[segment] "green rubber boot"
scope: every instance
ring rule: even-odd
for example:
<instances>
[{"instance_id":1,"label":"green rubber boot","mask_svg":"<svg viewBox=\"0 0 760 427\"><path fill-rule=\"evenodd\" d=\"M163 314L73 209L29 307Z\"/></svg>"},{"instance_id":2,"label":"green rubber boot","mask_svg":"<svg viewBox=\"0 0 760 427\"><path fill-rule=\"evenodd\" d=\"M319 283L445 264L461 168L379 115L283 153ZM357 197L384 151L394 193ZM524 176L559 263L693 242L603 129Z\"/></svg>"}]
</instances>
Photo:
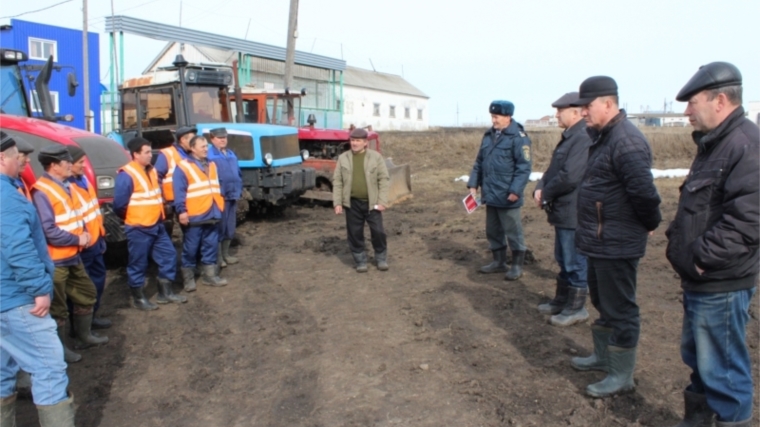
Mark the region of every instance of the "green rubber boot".
<instances>
[{"instance_id":1,"label":"green rubber boot","mask_svg":"<svg viewBox=\"0 0 760 427\"><path fill-rule=\"evenodd\" d=\"M593 397L601 398L618 394L628 393L633 391L635 387L633 376L636 359L636 348L625 348L613 346L608 346L607 356L608 364L608 375L600 382L587 386L586 390L586 394Z\"/></svg>"},{"instance_id":2,"label":"green rubber boot","mask_svg":"<svg viewBox=\"0 0 760 427\"><path fill-rule=\"evenodd\" d=\"M16 415L15 406L17 397L17 393L13 393L13 394L0 400L0 427L16 427Z\"/></svg>"},{"instance_id":3,"label":"green rubber boot","mask_svg":"<svg viewBox=\"0 0 760 427\"><path fill-rule=\"evenodd\" d=\"M594 353L588 357L576 357L571 359L571 365L574 369L582 371L597 370L607 372L607 349L609 339L612 333L612 329L596 325L592 325L591 328L594 345Z\"/></svg>"},{"instance_id":4,"label":"green rubber boot","mask_svg":"<svg viewBox=\"0 0 760 427\"><path fill-rule=\"evenodd\" d=\"M69 397L63 401L53 405L37 405L38 415L41 427L75 427L74 421L75 415L75 410L73 404L73 394L69 392Z\"/></svg>"},{"instance_id":5,"label":"green rubber boot","mask_svg":"<svg viewBox=\"0 0 760 427\"><path fill-rule=\"evenodd\" d=\"M682 421L674 427L713 427L715 420L715 414L710 408L707 403L706 396L703 394L695 393L685 389L684 394L684 401L685 413Z\"/></svg>"}]
</instances>

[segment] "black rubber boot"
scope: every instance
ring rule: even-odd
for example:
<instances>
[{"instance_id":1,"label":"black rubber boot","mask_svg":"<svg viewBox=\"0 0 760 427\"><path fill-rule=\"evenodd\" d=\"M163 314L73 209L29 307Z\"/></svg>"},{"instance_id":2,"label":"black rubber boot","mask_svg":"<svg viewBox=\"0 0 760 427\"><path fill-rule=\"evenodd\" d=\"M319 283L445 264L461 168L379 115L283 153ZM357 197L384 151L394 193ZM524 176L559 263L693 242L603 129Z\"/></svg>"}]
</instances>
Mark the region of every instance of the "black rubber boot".
<instances>
[{"instance_id":1,"label":"black rubber boot","mask_svg":"<svg viewBox=\"0 0 760 427\"><path fill-rule=\"evenodd\" d=\"M75 348L79 349L83 349L98 345L109 343L108 337L104 336L96 336L91 333L92 318L94 314L90 313L85 315L74 315L72 319L72 323L75 329L77 337Z\"/></svg>"},{"instance_id":2,"label":"black rubber boot","mask_svg":"<svg viewBox=\"0 0 760 427\"><path fill-rule=\"evenodd\" d=\"M75 427L74 421L75 417L75 409L73 403L73 394L69 392L69 395L67 399L54 405L37 405L37 409L40 425L42 427Z\"/></svg>"},{"instance_id":3,"label":"black rubber boot","mask_svg":"<svg viewBox=\"0 0 760 427\"><path fill-rule=\"evenodd\" d=\"M568 301L569 283L558 277L556 282L554 298L549 302L538 305L538 311L542 314L549 314L554 315L561 312Z\"/></svg>"},{"instance_id":4,"label":"black rubber boot","mask_svg":"<svg viewBox=\"0 0 760 427\"><path fill-rule=\"evenodd\" d=\"M507 248L496 250L492 252L493 261L491 263L481 267L479 271L482 273L487 274L502 272L506 272L508 270L506 262L506 254Z\"/></svg>"},{"instance_id":5,"label":"black rubber boot","mask_svg":"<svg viewBox=\"0 0 760 427\"><path fill-rule=\"evenodd\" d=\"M387 261L387 248L384 252L375 253L375 258L377 265L378 270L383 271L387 271L389 268Z\"/></svg>"},{"instance_id":6,"label":"black rubber boot","mask_svg":"<svg viewBox=\"0 0 760 427\"><path fill-rule=\"evenodd\" d=\"M229 252L231 240L222 240L221 245L221 256L224 262L229 265L233 265L239 262L238 258L230 255Z\"/></svg>"},{"instance_id":7,"label":"black rubber boot","mask_svg":"<svg viewBox=\"0 0 760 427\"><path fill-rule=\"evenodd\" d=\"M14 393L7 397L0 399L0 427L16 427L16 410L15 412L16 405L17 395L18 394Z\"/></svg>"},{"instance_id":8,"label":"black rubber boot","mask_svg":"<svg viewBox=\"0 0 760 427\"><path fill-rule=\"evenodd\" d=\"M167 279L158 278L158 294L156 302L160 304L164 304L173 302L176 303L186 303L188 299L184 296L175 294L172 286L172 282Z\"/></svg>"},{"instance_id":9,"label":"black rubber boot","mask_svg":"<svg viewBox=\"0 0 760 427\"><path fill-rule=\"evenodd\" d=\"M607 351L609 339L612 333L612 329L592 324L591 329L594 347L594 351L592 355L588 357L576 357L571 359L571 365L574 369L582 371L595 370L607 372Z\"/></svg>"},{"instance_id":10,"label":"black rubber boot","mask_svg":"<svg viewBox=\"0 0 760 427\"><path fill-rule=\"evenodd\" d=\"M550 323L555 326L565 327L588 320L589 315L585 307L586 298L588 294L588 288L569 287L567 303L561 313L555 315L550 318Z\"/></svg>"},{"instance_id":11,"label":"black rubber boot","mask_svg":"<svg viewBox=\"0 0 760 427\"><path fill-rule=\"evenodd\" d=\"M68 348L65 341L65 320L63 325L58 325L57 330L58 336L62 344L64 352L64 361L67 363L75 363L81 361L82 357L81 355Z\"/></svg>"},{"instance_id":12,"label":"black rubber boot","mask_svg":"<svg viewBox=\"0 0 760 427\"><path fill-rule=\"evenodd\" d=\"M95 330L101 330L110 328L112 326L112 322L108 319L100 317L93 316L92 325L92 329Z\"/></svg>"},{"instance_id":13,"label":"black rubber boot","mask_svg":"<svg viewBox=\"0 0 760 427\"><path fill-rule=\"evenodd\" d=\"M183 279L183 288L185 292L192 292L196 290L195 273L195 268L189 268L182 267L181 271Z\"/></svg>"},{"instance_id":14,"label":"black rubber boot","mask_svg":"<svg viewBox=\"0 0 760 427\"><path fill-rule=\"evenodd\" d=\"M360 273L364 273L368 271L367 260L367 254L364 252L360 253L352 253L356 265L355 267L356 271Z\"/></svg>"},{"instance_id":15,"label":"black rubber boot","mask_svg":"<svg viewBox=\"0 0 760 427\"><path fill-rule=\"evenodd\" d=\"M227 280L218 276L216 269L216 265L213 264L209 265L202 265L202 276L203 284L215 287L219 287L227 285Z\"/></svg>"},{"instance_id":16,"label":"black rubber boot","mask_svg":"<svg viewBox=\"0 0 760 427\"><path fill-rule=\"evenodd\" d=\"M158 309L158 306L150 302L148 298L144 296L143 287L130 287L130 291L132 296L132 306L137 309L147 311L154 310Z\"/></svg>"},{"instance_id":17,"label":"black rubber boot","mask_svg":"<svg viewBox=\"0 0 760 427\"><path fill-rule=\"evenodd\" d=\"M716 427L752 427L752 418L743 421L737 422L730 422L716 421Z\"/></svg>"},{"instance_id":18,"label":"black rubber boot","mask_svg":"<svg viewBox=\"0 0 760 427\"><path fill-rule=\"evenodd\" d=\"M700 394L685 390L684 393L684 401L685 413L682 421L674 427L713 427L715 420L715 414L708 405L704 394Z\"/></svg>"},{"instance_id":19,"label":"black rubber boot","mask_svg":"<svg viewBox=\"0 0 760 427\"><path fill-rule=\"evenodd\" d=\"M512 261L510 271L505 274L505 280L512 281L519 279L522 275L522 268L525 258L525 251L512 251Z\"/></svg>"},{"instance_id":20,"label":"black rubber boot","mask_svg":"<svg viewBox=\"0 0 760 427\"><path fill-rule=\"evenodd\" d=\"M602 381L587 386L586 390L586 394L593 397L599 398L626 393L633 391L635 387L633 376L636 359L636 348L625 348L613 346L608 346L607 354L608 368L608 375Z\"/></svg>"}]
</instances>

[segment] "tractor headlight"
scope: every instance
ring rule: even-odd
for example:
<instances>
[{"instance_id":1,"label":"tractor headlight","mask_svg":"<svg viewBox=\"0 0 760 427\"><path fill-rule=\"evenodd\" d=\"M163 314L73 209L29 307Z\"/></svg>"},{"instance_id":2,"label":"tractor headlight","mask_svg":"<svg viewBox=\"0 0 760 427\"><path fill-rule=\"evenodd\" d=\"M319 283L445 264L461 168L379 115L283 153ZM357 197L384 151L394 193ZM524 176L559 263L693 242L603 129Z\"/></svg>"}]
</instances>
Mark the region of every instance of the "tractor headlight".
<instances>
[{"instance_id":1,"label":"tractor headlight","mask_svg":"<svg viewBox=\"0 0 760 427\"><path fill-rule=\"evenodd\" d=\"M114 178L109 176L98 176L97 179L97 188L102 190L105 189L109 189L114 188L115 184Z\"/></svg>"},{"instance_id":2,"label":"tractor headlight","mask_svg":"<svg viewBox=\"0 0 760 427\"><path fill-rule=\"evenodd\" d=\"M302 160L305 161L309 158L309 154L308 150L304 149L305 150L301 150L300 155L301 153Z\"/></svg>"},{"instance_id":3,"label":"tractor headlight","mask_svg":"<svg viewBox=\"0 0 760 427\"><path fill-rule=\"evenodd\" d=\"M271 166L273 162L273 157L271 153L266 153L264 156L264 162L267 166Z\"/></svg>"},{"instance_id":4,"label":"tractor headlight","mask_svg":"<svg viewBox=\"0 0 760 427\"><path fill-rule=\"evenodd\" d=\"M194 82L195 81L197 76L195 71L188 71L186 74L187 81L192 82Z\"/></svg>"}]
</instances>

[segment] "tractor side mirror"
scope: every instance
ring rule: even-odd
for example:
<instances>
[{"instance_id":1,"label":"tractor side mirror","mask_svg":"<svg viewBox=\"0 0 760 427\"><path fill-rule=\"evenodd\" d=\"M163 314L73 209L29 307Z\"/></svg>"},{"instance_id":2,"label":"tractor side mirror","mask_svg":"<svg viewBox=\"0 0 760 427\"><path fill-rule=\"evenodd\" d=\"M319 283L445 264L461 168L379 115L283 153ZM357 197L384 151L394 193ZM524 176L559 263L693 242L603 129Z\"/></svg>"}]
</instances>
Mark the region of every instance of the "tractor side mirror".
<instances>
[{"instance_id":1,"label":"tractor side mirror","mask_svg":"<svg viewBox=\"0 0 760 427\"><path fill-rule=\"evenodd\" d=\"M76 89L79 85L79 84L74 73L70 72L67 76L67 84L68 94L70 97L74 97L76 93Z\"/></svg>"}]
</instances>

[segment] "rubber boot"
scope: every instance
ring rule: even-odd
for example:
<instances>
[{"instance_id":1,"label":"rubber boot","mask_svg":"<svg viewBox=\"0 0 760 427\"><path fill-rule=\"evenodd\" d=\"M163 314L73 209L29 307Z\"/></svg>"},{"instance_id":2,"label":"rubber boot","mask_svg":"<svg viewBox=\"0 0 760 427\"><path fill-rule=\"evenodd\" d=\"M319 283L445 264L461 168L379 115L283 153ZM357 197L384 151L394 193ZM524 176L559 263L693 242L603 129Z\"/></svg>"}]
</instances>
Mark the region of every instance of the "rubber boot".
<instances>
[{"instance_id":1,"label":"rubber boot","mask_svg":"<svg viewBox=\"0 0 760 427\"><path fill-rule=\"evenodd\" d=\"M75 409L73 403L73 394L70 392L67 399L54 405L37 405L38 416L41 427L75 427L74 421L75 417Z\"/></svg>"},{"instance_id":2,"label":"rubber boot","mask_svg":"<svg viewBox=\"0 0 760 427\"><path fill-rule=\"evenodd\" d=\"M752 427L752 418L743 421L737 422L728 422L716 421L716 427Z\"/></svg>"},{"instance_id":3,"label":"rubber boot","mask_svg":"<svg viewBox=\"0 0 760 427\"><path fill-rule=\"evenodd\" d=\"M568 282L558 277L556 282L554 298L549 302L538 305L537 309L542 314L553 315L558 314L562 311L568 300L569 284Z\"/></svg>"},{"instance_id":4,"label":"rubber boot","mask_svg":"<svg viewBox=\"0 0 760 427\"><path fill-rule=\"evenodd\" d=\"M555 315L550 318L550 323L555 326L565 327L588 320L589 314L585 307L586 298L588 294L588 288L569 287L568 294L568 301L561 313Z\"/></svg>"},{"instance_id":5,"label":"rubber boot","mask_svg":"<svg viewBox=\"0 0 760 427\"><path fill-rule=\"evenodd\" d=\"M636 348L624 348L610 345L607 352L608 368L608 375L602 381L587 386L586 390L586 394L593 397L600 398L633 391L635 387L633 376L636 359Z\"/></svg>"},{"instance_id":6,"label":"rubber boot","mask_svg":"<svg viewBox=\"0 0 760 427\"><path fill-rule=\"evenodd\" d=\"M192 292L196 290L195 272L195 268L189 267L182 267L181 271L183 279L183 285L184 291L188 292Z\"/></svg>"},{"instance_id":7,"label":"rubber boot","mask_svg":"<svg viewBox=\"0 0 760 427\"><path fill-rule=\"evenodd\" d=\"M218 276L216 270L216 266L212 264L210 265L202 265L202 279L204 284L210 286L218 287L227 285L227 280Z\"/></svg>"},{"instance_id":8,"label":"rubber boot","mask_svg":"<svg viewBox=\"0 0 760 427\"><path fill-rule=\"evenodd\" d=\"M511 266L510 271L505 274L505 280L512 281L519 279L522 275L522 268L525 258L525 251L512 251L512 262Z\"/></svg>"},{"instance_id":9,"label":"rubber boot","mask_svg":"<svg viewBox=\"0 0 760 427\"><path fill-rule=\"evenodd\" d=\"M375 257L377 265L378 270L383 271L387 271L389 268L387 261L387 248L385 251L381 252L375 254Z\"/></svg>"},{"instance_id":10,"label":"rubber boot","mask_svg":"<svg viewBox=\"0 0 760 427\"><path fill-rule=\"evenodd\" d=\"M491 263L481 267L479 271L482 273L487 274L502 272L507 272L506 255L506 248L497 250L492 251L493 261Z\"/></svg>"},{"instance_id":11,"label":"rubber boot","mask_svg":"<svg viewBox=\"0 0 760 427\"><path fill-rule=\"evenodd\" d=\"M685 413L682 421L674 427L714 427L715 414L708 405L704 394L700 394L685 390L684 393L684 401Z\"/></svg>"},{"instance_id":12,"label":"rubber boot","mask_svg":"<svg viewBox=\"0 0 760 427\"><path fill-rule=\"evenodd\" d=\"M109 343L108 337L104 336L96 336L91 333L92 318L94 314L90 313L91 314L79 315L73 315L72 323L75 327L77 338L75 348L79 349L83 349L98 345Z\"/></svg>"},{"instance_id":13,"label":"rubber boot","mask_svg":"<svg viewBox=\"0 0 760 427\"><path fill-rule=\"evenodd\" d=\"M92 327L93 330L98 330L107 329L111 327L112 326L112 322L108 319L100 317L93 316Z\"/></svg>"},{"instance_id":14,"label":"rubber boot","mask_svg":"<svg viewBox=\"0 0 760 427\"><path fill-rule=\"evenodd\" d=\"M574 369L582 371L595 370L607 372L607 349L609 339L612 333L612 329L592 324L591 329L594 346L594 351L592 355L588 357L575 357L571 359L571 365Z\"/></svg>"},{"instance_id":15,"label":"rubber boot","mask_svg":"<svg viewBox=\"0 0 760 427\"><path fill-rule=\"evenodd\" d=\"M64 361L67 363L75 363L81 361L82 356L68 348L65 341L65 321L63 321L63 324L58 324L57 329L58 336L60 340L63 347L64 353Z\"/></svg>"},{"instance_id":16,"label":"rubber boot","mask_svg":"<svg viewBox=\"0 0 760 427\"><path fill-rule=\"evenodd\" d=\"M174 293L172 286L172 282L167 279L159 278L158 281L158 295L155 301L160 304L164 304L173 302L178 303L186 303L188 299L184 296L178 295Z\"/></svg>"},{"instance_id":17,"label":"rubber boot","mask_svg":"<svg viewBox=\"0 0 760 427\"><path fill-rule=\"evenodd\" d=\"M218 246L217 255L218 253L217 262L217 270L220 272L221 268L225 268L227 267L227 263L224 258L222 254L223 248L221 241Z\"/></svg>"},{"instance_id":18,"label":"rubber boot","mask_svg":"<svg viewBox=\"0 0 760 427\"><path fill-rule=\"evenodd\" d=\"M366 253L362 252L363 253L352 253L355 264L355 270L360 273L364 273L368 271L367 261L367 257Z\"/></svg>"},{"instance_id":19,"label":"rubber boot","mask_svg":"<svg viewBox=\"0 0 760 427\"><path fill-rule=\"evenodd\" d=\"M16 388L17 399L32 399L33 397L31 391L32 384L31 383L31 375L20 368L16 376L16 383L15 390ZM0 427L4 427L1 423Z\"/></svg>"},{"instance_id":20,"label":"rubber boot","mask_svg":"<svg viewBox=\"0 0 760 427\"><path fill-rule=\"evenodd\" d=\"M222 240L221 245L221 252L223 261L227 263L225 264L232 265L236 264L239 262L238 258L234 257L229 254L230 245L232 240Z\"/></svg>"},{"instance_id":21,"label":"rubber boot","mask_svg":"<svg viewBox=\"0 0 760 427\"><path fill-rule=\"evenodd\" d=\"M158 306L150 302L148 298L144 294L143 287L130 287L130 291L132 296L132 306L137 309L146 311L155 310L159 307Z\"/></svg>"},{"instance_id":22,"label":"rubber boot","mask_svg":"<svg viewBox=\"0 0 760 427\"><path fill-rule=\"evenodd\" d=\"M15 408L17 396L15 392L13 394L0 400L0 427L16 427L16 413Z\"/></svg>"}]
</instances>

